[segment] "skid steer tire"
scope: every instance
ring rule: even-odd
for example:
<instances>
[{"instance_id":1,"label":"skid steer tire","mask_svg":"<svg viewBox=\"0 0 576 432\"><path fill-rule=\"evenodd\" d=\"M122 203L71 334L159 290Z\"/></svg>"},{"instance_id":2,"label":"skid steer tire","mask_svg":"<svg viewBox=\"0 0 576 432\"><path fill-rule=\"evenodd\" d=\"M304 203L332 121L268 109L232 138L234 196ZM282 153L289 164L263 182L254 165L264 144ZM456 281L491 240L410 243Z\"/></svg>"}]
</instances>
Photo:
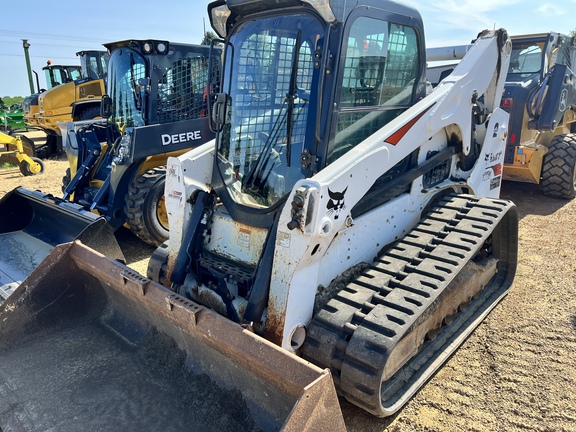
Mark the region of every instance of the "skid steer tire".
<instances>
[{"instance_id":1,"label":"skid steer tire","mask_svg":"<svg viewBox=\"0 0 576 432\"><path fill-rule=\"evenodd\" d=\"M152 280L164 286L166 286L167 267L169 251L168 246L168 241L165 241L155 250L150 258L147 269L147 277Z\"/></svg>"},{"instance_id":2,"label":"skid steer tire","mask_svg":"<svg viewBox=\"0 0 576 432\"><path fill-rule=\"evenodd\" d=\"M576 134L569 134L567 135L559 135L552 140L545 156L542 171L541 187L544 194L548 196L570 200L576 197Z\"/></svg>"},{"instance_id":3,"label":"skid steer tire","mask_svg":"<svg viewBox=\"0 0 576 432\"><path fill-rule=\"evenodd\" d=\"M160 166L147 171L138 177L131 183L126 198L125 212L128 223L132 232L145 242L154 246L158 246L168 239L169 234L167 216L164 201L164 189L166 166Z\"/></svg>"},{"instance_id":4,"label":"skid steer tire","mask_svg":"<svg viewBox=\"0 0 576 432\"><path fill-rule=\"evenodd\" d=\"M23 160L19 165L20 172L25 176L30 176L43 174L45 169L44 163L43 163L41 159L34 157L30 158L35 162L39 164L40 164L40 172L36 173L32 172L31 168L27 161Z\"/></svg>"},{"instance_id":5,"label":"skid steer tire","mask_svg":"<svg viewBox=\"0 0 576 432\"><path fill-rule=\"evenodd\" d=\"M77 118L78 121L89 120L91 120L100 117L100 109L96 107L90 107L80 113Z\"/></svg>"}]
</instances>

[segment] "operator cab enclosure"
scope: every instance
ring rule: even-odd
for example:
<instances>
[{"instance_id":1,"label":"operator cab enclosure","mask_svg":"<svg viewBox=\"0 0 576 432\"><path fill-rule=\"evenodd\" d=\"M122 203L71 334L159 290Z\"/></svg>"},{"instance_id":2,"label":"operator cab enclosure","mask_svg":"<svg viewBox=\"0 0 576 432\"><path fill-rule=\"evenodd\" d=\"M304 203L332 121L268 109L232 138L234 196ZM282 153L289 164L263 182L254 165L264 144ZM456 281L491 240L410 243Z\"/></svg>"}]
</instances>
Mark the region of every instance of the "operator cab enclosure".
<instances>
[{"instance_id":1,"label":"operator cab enclosure","mask_svg":"<svg viewBox=\"0 0 576 432\"><path fill-rule=\"evenodd\" d=\"M217 146L218 154L213 182L216 192L233 219L262 227L270 227L272 219L297 181L311 176L355 147L359 143L425 96L425 59L423 26L419 13L414 9L392 2L364 0L351 6L345 1L260 1L233 0L213 2L208 8L213 28L226 39L222 92L217 98L213 115L218 131Z\"/></svg>"}]
</instances>

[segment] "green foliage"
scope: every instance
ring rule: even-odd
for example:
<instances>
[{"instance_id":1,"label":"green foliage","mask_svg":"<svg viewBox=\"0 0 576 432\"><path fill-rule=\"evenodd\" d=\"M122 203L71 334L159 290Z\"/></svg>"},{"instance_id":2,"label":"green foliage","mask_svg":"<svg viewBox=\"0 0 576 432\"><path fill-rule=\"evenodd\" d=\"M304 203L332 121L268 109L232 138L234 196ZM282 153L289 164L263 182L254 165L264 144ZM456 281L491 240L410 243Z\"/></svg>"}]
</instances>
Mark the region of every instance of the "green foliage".
<instances>
[{"instance_id":1,"label":"green foliage","mask_svg":"<svg viewBox=\"0 0 576 432\"><path fill-rule=\"evenodd\" d=\"M0 160L0 170L7 169L13 169L17 167L17 165L13 163L7 162Z\"/></svg>"},{"instance_id":2,"label":"green foliage","mask_svg":"<svg viewBox=\"0 0 576 432\"><path fill-rule=\"evenodd\" d=\"M210 45L212 40L214 39L218 39L218 37L214 32L210 31L206 31L203 38L201 42L201 45ZM216 43L215 46L219 46L221 45L220 43Z\"/></svg>"},{"instance_id":3,"label":"green foliage","mask_svg":"<svg viewBox=\"0 0 576 432\"><path fill-rule=\"evenodd\" d=\"M25 97L17 96L12 97L8 96L4 96L0 98L4 103L4 104L10 107L11 106L14 104L24 101Z\"/></svg>"}]
</instances>

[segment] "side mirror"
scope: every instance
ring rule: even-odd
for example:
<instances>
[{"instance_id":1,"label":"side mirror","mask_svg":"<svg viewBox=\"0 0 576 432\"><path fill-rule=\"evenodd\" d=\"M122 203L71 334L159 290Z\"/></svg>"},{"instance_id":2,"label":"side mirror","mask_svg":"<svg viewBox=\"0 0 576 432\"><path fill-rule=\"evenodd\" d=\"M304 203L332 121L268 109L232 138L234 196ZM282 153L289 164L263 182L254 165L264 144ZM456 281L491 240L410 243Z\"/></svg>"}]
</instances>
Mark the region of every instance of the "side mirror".
<instances>
[{"instance_id":1,"label":"side mirror","mask_svg":"<svg viewBox=\"0 0 576 432\"><path fill-rule=\"evenodd\" d=\"M109 95L103 95L101 100L100 113L101 117L107 119L111 116L112 112L112 101Z\"/></svg>"}]
</instances>

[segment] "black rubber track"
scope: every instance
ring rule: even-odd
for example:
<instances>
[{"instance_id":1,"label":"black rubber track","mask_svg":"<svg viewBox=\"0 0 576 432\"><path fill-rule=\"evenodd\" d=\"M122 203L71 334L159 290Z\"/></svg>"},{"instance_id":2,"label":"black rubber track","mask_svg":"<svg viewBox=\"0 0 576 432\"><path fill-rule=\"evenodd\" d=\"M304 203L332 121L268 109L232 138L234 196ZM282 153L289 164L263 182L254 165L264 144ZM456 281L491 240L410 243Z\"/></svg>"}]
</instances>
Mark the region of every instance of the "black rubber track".
<instances>
[{"instance_id":1,"label":"black rubber track","mask_svg":"<svg viewBox=\"0 0 576 432\"><path fill-rule=\"evenodd\" d=\"M338 392L351 402L379 417L391 415L407 401L462 342L506 293L514 277L517 255L518 218L515 206L510 202L466 195L448 197L432 210L428 216L380 258L343 289L320 310L308 327L308 335L303 348L303 357L320 366L331 368ZM487 255L498 259L498 271L482 292L449 324L444 326L434 340L425 342L416 356L386 382L382 383L382 375L392 350L450 295L452 288L450 284L459 274L467 262Z\"/></svg>"}]
</instances>

